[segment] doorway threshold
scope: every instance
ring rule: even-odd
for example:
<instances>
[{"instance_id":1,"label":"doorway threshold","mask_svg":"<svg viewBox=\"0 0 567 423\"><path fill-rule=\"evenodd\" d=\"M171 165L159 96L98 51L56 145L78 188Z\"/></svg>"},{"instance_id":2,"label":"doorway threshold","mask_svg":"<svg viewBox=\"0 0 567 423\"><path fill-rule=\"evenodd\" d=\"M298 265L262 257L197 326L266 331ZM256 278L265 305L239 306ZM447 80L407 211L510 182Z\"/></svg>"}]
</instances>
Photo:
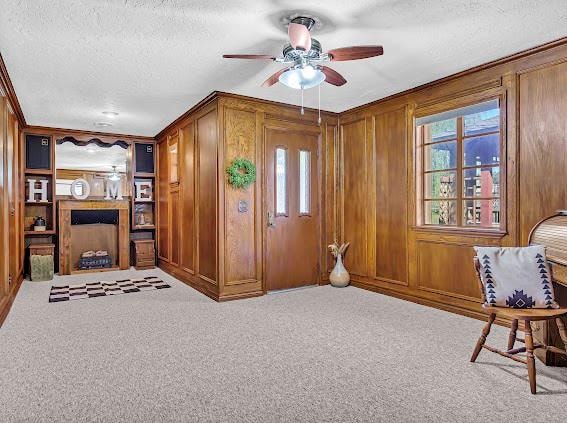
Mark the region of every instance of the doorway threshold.
<instances>
[{"instance_id":1,"label":"doorway threshold","mask_svg":"<svg viewBox=\"0 0 567 423\"><path fill-rule=\"evenodd\" d=\"M316 284L312 284L314 285L306 285L294 288L292 288L277 290L267 291L267 295L279 294L291 292L301 290L313 288L320 286Z\"/></svg>"}]
</instances>

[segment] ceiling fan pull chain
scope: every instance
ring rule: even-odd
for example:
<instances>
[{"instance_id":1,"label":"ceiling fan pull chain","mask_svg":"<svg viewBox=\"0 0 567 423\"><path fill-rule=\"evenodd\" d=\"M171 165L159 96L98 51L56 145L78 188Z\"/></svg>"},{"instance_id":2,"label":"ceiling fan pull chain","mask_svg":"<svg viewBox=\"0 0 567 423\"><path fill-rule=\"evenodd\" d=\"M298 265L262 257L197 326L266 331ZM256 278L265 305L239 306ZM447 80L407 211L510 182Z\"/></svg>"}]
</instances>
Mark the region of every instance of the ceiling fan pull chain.
<instances>
[{"instance_id":1,"label":"ceiling fan pull chain","mask_svg":"<svg viewBox=\"0 0 567 423\"><path fill-rule=\"evenodd\" d=\"M304 90L302 85L301 90L301 115L304 115Z\"/></svg>"},{"instance_id":2,"label":"ceiling fan pull chain","mask_svg":"<svg viewBox=\"0 0 567 423\"><path fill-rule=\"evenodd\" d=\"M318 123L320 126L321 122L321 84L319 84L318 87Z\"/></svg>"}]
</instances>

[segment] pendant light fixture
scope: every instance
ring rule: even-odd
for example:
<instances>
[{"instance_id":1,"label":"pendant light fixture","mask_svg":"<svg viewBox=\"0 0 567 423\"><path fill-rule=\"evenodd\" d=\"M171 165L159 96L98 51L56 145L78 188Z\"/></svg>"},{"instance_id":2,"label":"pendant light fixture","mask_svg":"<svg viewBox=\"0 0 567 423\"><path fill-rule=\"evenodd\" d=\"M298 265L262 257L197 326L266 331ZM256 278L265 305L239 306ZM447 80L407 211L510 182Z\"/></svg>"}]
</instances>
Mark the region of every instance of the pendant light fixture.
<instances>
[{"instance_id":1,"label":"pendant light fixture","mask_svg":"<svg viewBox=\"0 0 567 423\"><path fill-rule=\"evenodd\" d=\"M121 177L119 173L116 170L116 166L112 166L113 170L113 171L108 178L111 181L120 181Z\"/></svg>"}]
</instances>

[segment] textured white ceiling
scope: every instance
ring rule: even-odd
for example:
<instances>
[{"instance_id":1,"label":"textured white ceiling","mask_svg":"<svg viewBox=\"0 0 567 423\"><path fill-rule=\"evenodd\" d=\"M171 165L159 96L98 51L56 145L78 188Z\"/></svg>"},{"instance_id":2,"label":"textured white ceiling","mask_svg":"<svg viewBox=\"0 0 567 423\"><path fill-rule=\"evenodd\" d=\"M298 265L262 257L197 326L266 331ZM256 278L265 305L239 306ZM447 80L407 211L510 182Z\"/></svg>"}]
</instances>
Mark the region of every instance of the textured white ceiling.
<instances>
[{"instance_id":1,"label":"textured white ceiling","mask_svg":"<svg viewBox=\"0 0 567 423\"><path fill-rule=\"evenodd\" d=\"M340 88L324 84L322 91L322 109L339 112L567 35L567 2L563 0L329 0L322 1L301 0L61 0L55 1L21 0L0 0L0 48L28 124L97 131L93 123L108 120L100 112L112 109L120 113L107 132L152 136L215 89L294 104L299 104L299 92L278 85L264 89L259 85L282 66L271 62L227 60L220 57L224 53L279 53L286 38L285 27L279 23L281 15L303 11L321 18L322 27L311 34L321 41L324 49L361 44L382 44L386 52L382 57L330 65L346 77L348 84ZM306 105L316 108L317 102L315 89L306 92Z\"/></svg>"}]
</instances>

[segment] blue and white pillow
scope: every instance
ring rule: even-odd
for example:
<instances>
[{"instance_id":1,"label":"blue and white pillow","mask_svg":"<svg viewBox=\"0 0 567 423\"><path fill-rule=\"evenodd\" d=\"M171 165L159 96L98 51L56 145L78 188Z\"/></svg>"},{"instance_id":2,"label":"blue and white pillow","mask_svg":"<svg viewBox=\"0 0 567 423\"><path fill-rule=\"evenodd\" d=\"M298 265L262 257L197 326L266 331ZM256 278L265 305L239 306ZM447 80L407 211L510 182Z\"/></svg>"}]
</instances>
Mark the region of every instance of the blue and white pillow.
<instances>
[{"instance_id":1,"label":"blue and white pillow","mask_svg":"<svg viewBox=\"0 0 567 423\"><path fill-rule=\"evenodd\" d=\"M485 289L487 306L493 306L517 308L559 308L555 300L550 270L545 255L545 248L541 246L532 246L528 247L473 247L480 262L480 274Z\"/></svg>"}]
</instances>

